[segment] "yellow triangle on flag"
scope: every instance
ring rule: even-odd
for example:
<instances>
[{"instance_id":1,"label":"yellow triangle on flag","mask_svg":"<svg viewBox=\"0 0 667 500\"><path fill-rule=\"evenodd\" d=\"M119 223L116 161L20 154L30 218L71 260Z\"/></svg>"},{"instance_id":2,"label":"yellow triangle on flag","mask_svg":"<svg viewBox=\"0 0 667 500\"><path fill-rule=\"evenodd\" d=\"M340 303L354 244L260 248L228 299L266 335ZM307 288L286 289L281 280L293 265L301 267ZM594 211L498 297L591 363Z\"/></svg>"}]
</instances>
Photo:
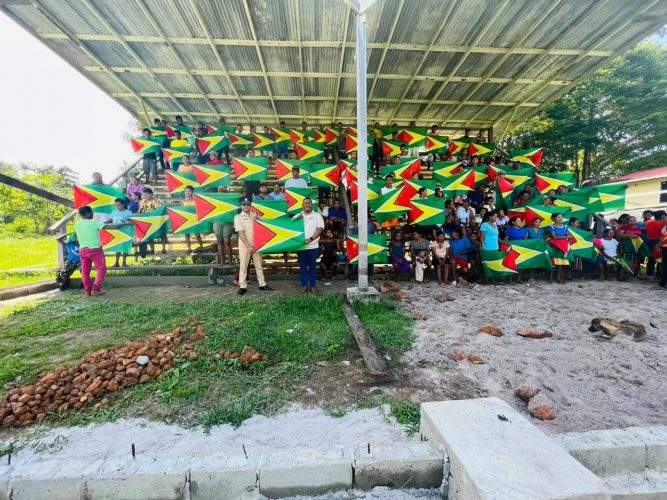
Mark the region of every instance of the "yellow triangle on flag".
<instances>
[{"instance_id":1,"label":"yellow triangle on flag","mask_svg":"<svg viewBox=\"0 0 667 500\"><path fill-rule=\"evenodd\" d=\"M143 224L149 224L149 228L143 236L142 241L147 241L151 239L152 235L161 229L164 224L168 222L169 218L166 212L164 215L154 216L143 216L138 220Z\"/></svg>"},{"instance_id":2,"label":"yellow triangle on flag","mask_svg":"<svg viewBox=\"0 0 667 500\"><path fill-rule=\"evenodd\" d=\"M257 165L239 158L233 159L240 164L245 168L244 172L235 179L237 180L242 180L254 174L264 171L267 167Z\"/></svg>"},{"instance_id":3,"label":"yellow triangle on flag","mask_svg":"<svg viewBox=\"0 0 667 500\"><path fill-rule=\"evenodd\" d=\"M283 142L290 141L290 137L289 132L285 132L281 131L278 129L274 128L270 128L270 130L276 137L276 142Z\"/></svg>"},{"instance_id":4,"label":"yellow triangle on flag","mask_svg":"<svg viewBox=\"0 0 667 500\"><path fill-rule=\"evenodd\" d=\"M507 180L515 186L519 186L525 182L531 181L532 177L523 175L505 174L505 179Z\"/></svg>"},{"instance_id":5,"label":"yellow triangle on flag","mask_svg":"<svg viewBox=\"0 0 667 500\"><path fill-rule=\"evenodd\" d=\"M617 200L623 198L623 196L616 195L603 192L598 192L598 194L600 201L604 204L606 204Z\"/></svg>"},{"instance_id":6,"label":"yellow triangle on flag","mask_svg":"<svg viewBox=\"0 0 667 500\"><path fill-rule=\"evenodd\" d=\"M589 248L593 246L593 242L588 241L574 231L572 231L568 234L576 241L574 243L570 242L570 250L579 250Z\"/></svg>"},{"instance_id":7,"label":"yellow triangle on flag","mask_svg":"<svg viewBox=\"0 0 667 500\"><path fill-rule=\"evenodd\" d=\"M255 138L255 142L254 147L259 149L275 144L275 141L273 141L264 135L253 133L253 137Z\"/></svg>"},{"instance_id":8,"label":"yellow triangle on flag","mask_svg":"<svg viewBox=\"0 0 667 500\"><path fill-rule=\"evenodd\" d=\"M429 205L420 203L418 200L412 200L412 204L416 207L422 211L422 214L416 219L411 224L417 224L425 220L442 213L444 209L433 207Z\"/></svg>"},{"instance_id":9,"label":"yellow triangle on flag","mask_svg":"<svg viewBox=\"0 0 667 500\"><path fill-rule=\"evenodd\" d=\"M332 165L328 168L325 168L314 172L310 172L309 174L311 178L314 178L331 185L335 185L328 176L331 171L339 167L336 165Z\"/></svg>"},{"instance_id":10,"label":"yellow triangle on flag","mask_svg":"<svg viewBox=\"0 0 667 500\"><path fill-rule=\"evenodd\" d=\"M212 198L202 194L195 195L200 197L207 203L213 207L211 211L199 220L199 222L203 222L212 218L220 216L228 213L231 211L235 212L238 210L238 206L224 201Z\"/></svg>"},{"instance_id":11,"label":"yellow triangle on flag","mask_svg":"<svg viewBox=\"0 0 667 500\"><path fill-rule=\"evenodd\" d=\"M133 240L133 236L122 231L117 229L105 229L113 238L107 244L102 247L108 248L128 242Z\"/></svg>"},{"instance_id":12,"label":"yellow triangle on flag","mask_svg":"<svg viewBox=\"0 0 667 500\"><path fill-rule=\"evenodd\" d=\"M261 213L261 218L264 220L276 219L285 215L285 212L275 209L265 205L259 205L253 208Z\"/></svg>"},{"instance_id":13,"label":"yellow triangle on flag","mask_svg":"<svg viewBox=\"0 0 667 500\"><path fill-rule=\"evenodd\" d=\"M457 164L441 167L433 171L433 175L439 175L443 177L450 177L457 174L459 172L455 172L460 168L460 163Z\"/></svg>"},{"instance_id":14,"label":"yellow triangle on flag","mask_svg":"<svg viewBox=\"0 0 667 500\"><path fill-rule=\"evenodd\" d=\"M554 202L555 207L556 206L569 208L570 210L574 212L586 209L586 207L573 203L569 201L558 199L557 198Z\"/></svg>"},{"instance_id":15,"label":"yellow triangle on flag","mask_svg":"<svg viewBox=\"0 0 667 500\"><path fill-rule=\"evenodd\" d=\"M484 264L490 269L497 272L505 272L516 273L518 272L510 268L509 268L503 264L503 259L498 260L490 261L485 261Z\"/></svg>"},{"instance_id":16,"label":"yellow triangle on flag","mask_svg":"<svg viewBox=\"0 0 667 500\"><path fill-rule=\"evenodd\" d=\"M305 152L305 154L299 158L302 160L306 160L323 154L322 150L315 148L312 147L302 143L300 146Z\"/></svg>"},{"instance_id":17,"label":"yellow triangle on flag","mask_svg":"<svg viewBox=\"0 0 667 500\"><path fill-rule=\"evenodd\" d=\"M546 227L552 224L552 220L551 217L553 214L549 212L541 210L532 206L529 209L539 216L542 220L539 227L541 228Z\"/></svg>"},{"instance_id":18,"label":"yellow triangle on flag","mask_svg":"<svg viewBox=\"0 0 667 500\"><path fill-rule=\"evenodd\" d=\"M368 258L376 254L387 251L387 247L384 245L379 245L368 240ZM353 243L357 245L359 244L358 237L348 236L348 237ZM350 260L350 263L354 263L358 261L358 253L354 258Z\"/></svg>"},{"instance_id":19,"label":"yellow triangle on flag","mask_svg":"<svg viewBox=\"0 0 667 500\"><path fill-rule=\"evenodd\" d=\"M264 227L274 234L274 235L267 243L262 246L261 251L267 253L273 247L291 239L299 237L303 238L303 232L299 231L296 231L272 224L273 223L260 219L255 219L256 223Z\"/></svg>"},{"instance_id":20,"label":"yellow triangle on flag","mask_svg":"<svg viewBox=\"0 0 667 500\"><path fill-rule=\"evenodd\" d=\"M543 252L538 251L518 245L511 245L511 248L519 254L515 261L517 265L518 265L537 256L542 254Z\"/></svg>"},{"instance_id":21,"label":"yellow triangle on flag","mask_svg":"<svg viewBox=\"0 0 667 500\"><path fill-rule=\"evenodd\" d=\"M78 188L94 197L95 200L87 204L93 209L100 206L109 205L113 205L116 198L115 196L91 189L85 186L78 186Z\"/></svg>"},{"instance_id":22,"label":"yellow triangle on flag","mask_svg":"<svg viewBox=\"0 0 667 500\"><path fill-rule=\"evenodd\" d=\"M226 178L230 176L229 172L210 168L204 165L194 165L193 168L198 170L207 175L206 180L200 184L200 187L203 187L218 181Z\"/></svg>"},{"instance_id":23,"label":"yellow triangle on flag","mask_svg":"<svg viewBox=\"0 0 667 500\"><path fill-rule=\"evenodd\" d=\"M404 212L407 208L396 203L402 191L397 188L386 201L379 206L377 210L374 210L375 213L389 213L403 210Z\"/></svg>"}]
</instances>

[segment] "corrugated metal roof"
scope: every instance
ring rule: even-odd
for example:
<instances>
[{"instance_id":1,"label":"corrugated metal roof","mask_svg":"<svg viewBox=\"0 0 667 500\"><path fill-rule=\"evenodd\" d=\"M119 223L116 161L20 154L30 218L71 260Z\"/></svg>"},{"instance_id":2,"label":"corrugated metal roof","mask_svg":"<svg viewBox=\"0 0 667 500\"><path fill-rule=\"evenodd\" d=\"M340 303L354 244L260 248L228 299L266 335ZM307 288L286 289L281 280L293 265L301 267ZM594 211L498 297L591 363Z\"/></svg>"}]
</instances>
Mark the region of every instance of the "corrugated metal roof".
<instances>
[{"instance_id":1,"label":"corrugated metal roof","mask_svg":"<svg viewBox=\"0 0 667 500\"><path fill-rule=\"evenodd\" d=\"M234 121L274 124L281 117L294 124L304 119L316 124L352 120L356 113L355 54L355 16L342 0L33 0L1 0L0 8L41 39L142 121L160 115L182 114L207 120L216 119L218 112ZM449 130L506 125L529 116L600 66L660 28L667 11L665 0L379 0L367 13L369 50L368 55L369 121L416 121L420 126L437 122Z\"/></svg>"}]
</instances>

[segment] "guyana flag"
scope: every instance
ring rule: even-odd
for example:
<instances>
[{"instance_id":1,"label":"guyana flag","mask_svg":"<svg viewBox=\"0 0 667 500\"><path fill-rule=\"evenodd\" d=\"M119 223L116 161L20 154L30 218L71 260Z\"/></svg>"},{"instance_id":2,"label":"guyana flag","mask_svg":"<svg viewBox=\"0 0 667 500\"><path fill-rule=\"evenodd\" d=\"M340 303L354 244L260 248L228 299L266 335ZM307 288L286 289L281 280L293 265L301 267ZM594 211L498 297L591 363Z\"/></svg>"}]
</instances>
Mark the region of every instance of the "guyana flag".
<instances>
[{"instance_id":1,"label":"guyana flag","mask_svg":"<svg viewBox=\"0 0 667 500\"><path fill-rule=\"evenodd\" d=\"M199 222L232 222L240 207L239 201L239 197L237 193L195 193L194 197L196 214Z\"/></svg>"},{"instance_id":2,"label":"guyana flag","mask_svg":"<svg viewBox=\"0 0 667 500\"><path fill-rule=\"evenodd\" d=\"M426 152L440 153L444 153L448 151L449 146L448 141L448 137L444 136L438 136L428 135L425 140Z\"/></svg>"},{"instance_id":3,"label":"guyana flag","mask_svg":"<svg viewBox=\"0 0 667 500\"><path fill-rule=\"evenodd\" d=\"M431 198L419 199L413 199L411 202L412 207L408 214L408 222L413 225L439 225L444 224L445 218L444 199L432 197Z\"/></svg>"},{"instance_id":4,"label":"guyana flag","mask_svg":"<svg viewBox=\"0 0 667 500\"><path fill-rule=\"evenodd\" d=\"M358 139L356 135L346 135L346 153L350 153L353 152L358 151ZM372 136L367 136L367 142L366 144L368 153L371 155L373 142L375 138Z\"/></svg>"},{"instance_id":5,"label":"guyana flag","mask_svg":"<svg viewBox=\"0 0 667 500\"><path fill-rule=\"evenodd\" d=\"M245 158L232 158L232 166L234 170L236 181L263 181L267 179L268 171L268 158L264 157L247 157Z\"/></svg>"},{"instance_id":6,"label":"guyana flag","mask_svg":"<svg viewBox=\"0 0 667 500\"><path fill-rule=\"evenodd\" d=\"M149 153L157 153L161 150L162 139L150 137L151 138L141 137L137 137L130 140L132 148L135 154L139 155L143 155Z\"/></svg>"},{"instance_id":7,"label":"guyana flag","mask_svg":"<svg viewBox=\"0 0 667 500\"><path fill-rule=\"evenodd\" d=\"M374 185L376 184L368 183L367 186L367 198L369 202L379 199L381 195L381 187ZM356 180L349 185L351 201L353 205L358 203L358 185Z\"/></svg>"},{"instance_id":8,"label":"guyana flag","mask_svg":"<svg viewBox=\"0 0 667 500\"><path fill-rule=\"evenodd\" d=\"M197 139L197 147L202 155L206 155L212 151L218 151L230 145L226 135L215 135L210 135L203 137Z\"/></svg>"},{"instance_id":9,"label":"guyana flag","mask_svg":"<svg viewBox=\"0 0 667 500\"><path fill-rule=\"evenodd\" d=\"M171 194L178 195L182 195L188 186L195 188L200 187L194 173L186 173L166 171L165 176L168 189Z\"/></svg>"},{"instance_id":10,"label":"guyana flag","mask_svg":"<svg viewBox=\"0 0 667 500\"><path fill-rule=\"evenodd\" d=\"M621 253L626 254L636 254L642 260L646 258L650 258L652 254L651 250L648 247L641 237L637 236L638 237L624 238L621 241Z\"/></svg>"},{"instance_id":11,"label":"guyana flag","mask_svg":"<svg viewBox=\"0 0 667 500\"><path fill-rule=\"evenodd\" d=\"M169 218L166 205L162 205L154 210L141 214L136 214L128 218L134 225L135 235L138 242L142 243L154 240L165 236L169 230Z\"/></svg>"},{"instance_id":12,"label":"guyana flag","mask_svg":"<svg viewBox=\"0 0 667 500\"><path fill-rule=\"evenodd\" d=\"M227 138L229 143L232 148L241 149L252 149L254 144L254 139L252 135L241 134L237 133L227 133Z\"/></svg>"},{"instance_id":13,"label":"guyana flag","mask_svg":"<svg viewBox=\"0 0 667 500\"><path fill-rule=\"evenodd\" d=\"M340 167L336 164L332 164L312 163L310 166L310 184L314 186L325 186L338 187L340 180Z\"/></svg>"},{"instance_id":14,"label":"guyana flag","mask_svg":"<svg viewBox=\"0 0 667 500\"><path fill-rule=\"evenodd\" d=\"M439 181L444 182L449 178L457 174L461 173L461 162L453 161L448 162L434 162L433 169L433 178Z\"/></svg>"},{"instance_id":15,"label":"guyana flag","mask_svg":"<svg viewBox=\"0 0 667 500\"><path fill-rule=\"evenodd\" d=\"M578 189L572 193L569 193L565 196L579 196L588 198L588 210L592 213L596 213L604 211L604 206L601 201L596 187L585 187Z\"/></svg>"},{"instance_id":16,"label":"guyana flag","mask_svg":"<svg viewBox=\"0 0 667 500\"><path fill-rule=\"evenodd\" d=\"M424 145L428 130L425 126L424 128L419 128L403 129L398 132L395 136L395 140L405 144L409 147L420 147Z\"/></svg>"},{"instance_id":17,"label":"guyana flag","mask_svg":"<svg viewBox=\"0 0 667 500\"><path fill-rule=\"evenodd\" d=\"M511 151L510 155L512 161L516 161L520 162L523 166L538 167L540 164L542 159L543 153L543 148L532 148L534 149L517 150Z\"/></svg>"},{"instance_id":18,"label":"guyana flag","mask_svg":"<svg viewBox=\"0 0 667 500\"><path fill-rule=\"evenodd\" d=\"M101 229L99 233L100 242L105 253L119 253L128 254L131 252L135 233L134 226L130 225L117 229Z\"/></svg>"},{"instance_id":19,"label":"guyana flag","mask_svg":"<svg viewBox=\"0 0 667 500\"><path fill-rule=\"evenodd\" d=\"M281 159L276 159L274 163L276 172L276 177L279 182L284 182L292 177L291 171L294 166L298 166L300 170L300 175L308 184L309 180L309 174L310 162L303 160Z\"/></svg>"},{"instance_id":20,"label":"guyana flag","mask_svg":"<svg viewBox=\"0 0 667 500\"><path fill-rule=\"evenodd\" d=\"M502 171L500 168L495 166L489 165L487 168L487 172L488 180L491 184L494 181L498 173Z\"/></svg>"},{"instance_id":21,"label":"guyana flag","mask_svg":"<svg viewBox=\"0 0 667 500\"><path fill-rule=\"evenodd\" d=\"M309 141L307 142L295 143L295 148L297 155L300 160L308 160L312 162L320 161L321 158L324 152L325 147L324 143L317 143L313 141Z\"/></svg>"},{"instance_id":22,"label":"guyana flag","mask_svg":"<svg viewBox=\"0 0 667 500\"><path fill-rule=\"evenodd\" d=\"M549 253L553 258L562 259L573 259L570 255L571 243L572 240L563 238L559 239L552 238L547 240Z\"/></svg>"},{"instance_id":23,"label":"guyana flag","mask_svg":"<svg viewBox=\"0 0 667 500\"><path fill-rule=\"evenodd\" d=\"M162 150L165 161L170 163L174 165L183 163L183 157L190 154L190 147L186 146L180 146L182 147L164 148Z\"/></svg>"},{"instance_id":24,"label":"guyana flag","mask_svg":"<svg viewBox=\"0 0 667 500\"><path fill-rule=\"evenodd\" d=\"M569 216L572 217L583 218L592 213L589 208L589 195L582 195L576 192L563 195L554 196L554 206L563 207L570 209Z\"/></svg>"},{"instance_id":25,"label":"guyana flag","mask_svg":"<svg viewBox=\"0 0 667 500\"><path fill-rule=\"evenodd\" d=\"M544 220L540 223L540 227L546 227L553 224L552 215L559 213L564 216L568 214L570 210L565 207L545 206L529 204L525 206L525 222L527 226L530 226L535 218L541 218Z\"/></svg>"},{"instance_id":26,"label":"guyana flag","mask_svg":"<svg viewBox=\"0 0 667 500\"><path fill-rule=\"evenodd\" d=\"M275 143L291 142L289 130L288 128L270 128L271 133L273 133L275 137Z\"/></svg>"},{"instance_id":27,"label":"guyana flag","mask_svg":"<svg viewBox=\"0 0 667 500\"><path fill-rule=\"evenodd\" d=\"M368 264L386 264L388 261L386 236L382 234L368 234ZM358 235L348 235L346 238L346 243L347 259L350 264L357 264L358 262L359 246Z\"/></svg>"},{"instance_id":28,"label":"guyana flag","mask_svg":"<svg viewBox=\"0 0 667 500\"><path fill-rule=\"evenodd\" d=\"M304 231L304 222L303 218L296 218L292 219L285 217L267 220L259 219L254 219L253 224L254 250L260 253L277 253L304 250L306 247Z\"/></svg>"},{"instance_id":29,"label":"guyana flag","mask_svg":"<svg viewBox=\"0 0 667 500\"><path fill-rule=\"evenodd\" d=\"M165 129L167 134L170 138L174 136L177 130L181 132L181 139L188 139L193 136L192 129L185 125L172 125L174 126L167 125Z\"/></svg>"},{"instance_id":30,"label":"guyana flag","mask_svg":"<svg viewBox=\"0 0 667 500\"><path fill-rule=\"evenodd\" d=\"M166 128L164 127L148 126L150 127L145 127L148 128L151 132L151 137L160 138L160 140L165 137L167 136Z\"/></svg>"},{"instance_id":31,"label":"guyana flag","mask_svg":"<svg viewBox=\"0 0 667 500\"><path fill-rule=\"evenodd\" d=\"M519 189L523 188L527 184L533 182L535 174L535 169L531 167L529 168L519 169L506 171L504 178L511 183L514 189Z\"/></svg>"},{"instance_id":32,"label":"guyana flag","mask_svg":"<svg viewBox=\"0 0 667 500\"><path fill-rule=\"evenodd\" d=\"M401 190L402 192L399 198L399 204L409 207L411 201L418 198L418 193L421 188L426 188L426 193L428 197L435 193L436 183L435 181L421 180L413 181L415 180L406 180L402 182Z\"/></svg>"},{"instance_id":33,"label":"guyana flag","mask_svg":"<svg viewBox=\"0 0 667 500\"><path fill-rule=\"evenodd\" d=\"M289 133L292 144L307 142L313 140L313 134L311 131L307 131L295 129L289 129Z\"/></svg>"},{"instance_id":34,"label":"guyana flag","mask_svg":"<svg viewBox=\"0 0 667 500\"><path fill-rule=\"evenodd\" d=\"M507 251L485 250L481 250L481 259L482 259L484 275L488 278L500 278L514 275L518 273L518 267L516 261L520 254L515 250L511 249Z\"/></svg>"},{"instance_id":35,"label":"guyana flag","mask_svg":"<svg viewBox=\"0 0 667 500\"><path fill-rule=\"evenodd\" d=\"M289 214L294 214L302 212L304 198L310 198L313 202L313 210L317 211L317 206L316 199L317 192L315 189L293 188L285 188L285 199L287 202L287 210Z\"/></svg>"},{"instance_id":36,"label":"guyana flag","mask_svg":"<svg viewBox=\"0 0 667 500\"><path fill-rule=\"evenodd\" d=\"M200 187L213 188L231 185L231 175L228 167L223 165L218 165L198 164L192 166L192 171Z\"/></svg>"},{"instance_id":37,"label":"guyana flag","mask_svg":"<svg viewBox=\"0 0 667 500\"><path fill-rule=\"evenodd\" d=\"M358 180L358 172L356 168L356 160L355 159L355 163L354 168L346 168L345 171L345 183L348 187L352 185L352 183L356 183Z\"/></svg>"},{"instance_id":38,"label":"guyana flag","mask_svg":"<svg viewBox=\"0 0 667 500\"><path fill-rule=\"evenodd\" d=\"M414 159L410 158L402 161L397 165L389 165L381 167L381 172L382 178L393 173L395 179L412 179L413 174L419 174L421 169L421 159L418 158Z\"/></svg>"},{"instance_id":39,"label":"guyana flag","mask_svg":"<svg viewBox=\"0 0 667 500\"><path fill-rule=\"evenodd\" d=\"M287 216L287 200L264 200L256 196L252 202L251 211L257 214L259 218L266 220L275 219L281 217Z\"/></svg>"},{"instance_id":40,"label":"guyana flag","mask_svg":"<svg viewBox=\"0 0 667 500\"><path fill-rule=\"evenodd\" d=\"M468 156L487 157L492 155L495 148L495 143L477 143L471 142L468 147Z\"/></svg>"},{"instance_id":41,"label":"guyana flag","mask_svg":"<svg viewBox=\"0 0 667 500\"><path fill-rule=\"evenodd\" d=\"M475 185L478 186L488 184L489 179L488 172L488 167L485 165L479 165L477 166L471 166L470 169L475 172Z\"/></svg>"},{"instance_id":42,"label":"guyana flag","mask_svg":"<svg viewBox=\"0 0 667 500\"><path fill-rule=\"evenodd\" d=\"M339 136L340 135L338 131L334 129L330 128L325 128L325 144L329 145L336 144Z\"/></svg>"},{"instance_id":43,"label":"guyana flag","mask_svg":"<svg viewBox=\"0 0 667 500\"><path fill-rule=\"evenodd\" d=\"M399 204L399 198L401 193L401 189L394 189L369 203L370 206L378 222L382 223L393 219L409 211L409 207L404 206Z\"/></svg>"},{"instance_id":44,"label":"guyana flag","mask_svg":"<svg viewBox=\"0 0 667 500\"><path fill-rule=\"evenodd\" d=\"M389 155L392 157L397 156L401 154L401 150L400 148L403 143L396 141L384 140L382 144L382 152L383 156Z\"/></svg>"},{"instance_id":45,"label":"guyana flag","mask_svg":"<svg viewBox=\"0 0 667 500\"><path fill-rule=\"evenodd\" d=\"M123 191L114 187L105 185L75 185L73 188L74 203L75 209L85 206L90 206L95 212L102 213L112 213L115 209L114 202L116 198L124 198L125 194Z\"/></svg>"},{"instance_id":46,"label":"guyana flag","mask_svg":"<svg viewBox=\"0 0 667 500\"><path fill-rule=\"evenodd\" d=\"M325 143L326 145L326 134L324 129L312 129L314 142L321 143Z\"/></svg>"},{"instance_id":47,"label":"guyana flag","mask_svg":"<svg viewBox=\"0 0 667 500\"><path fill-rule=\"evenodd\" d=\"M273 134L257 133L250 134L254 137L254 149L263 150L275 150L275 138Z\"/></svg>"},{"instance_id":48,"label":"guyana flag","mask_svg":"<svg viewBox=\"0 0 667 500\"><path fill-rule=\"evenodd\" d=\"M210 135L225 135L228 133L235 133L237 127L229 125L221 125L218 124L214 125L207 125L207 133Z\"/></svg>"},{"instance_id":49,"label":"guyana flag","mask_svg":"<svg viewBox=\"0 0 667 500\"><path fill-rule=\"evenodd\" d=\"M507 208L511 206L511 198L514 191L514 187L505 177L501 175L496 178L496 182L495 193L496 191L495 201L497 208L506 210Z\"/></svg>"},{"instance_id":50,"label":"guyana flag","mask_svg":"<svg viewBox=\"0 0 667 500\"><path fill-rule=\"evenodd\" d=\"M449 141L449 147L448 151L451 156L460 152L464 149L468 147L469 144L473 141L472 137L463 136Z\"/></svg>"},{"instance_id":51,"label":"guyana flag","mask_svg":"<svg viewBox=\"0 0 667 500\"><path fill-rule=\"evenodd\" d=\"M466 195L469 191L473 191L476 185L475 178L475 171L471 170L467 170L453 176L442 180L442 189L446 197L453 197L461 195Z\"/></svg>"},{"instance_id":52,"label":"guyana flag","mask_svg":"<svg viewBox=\"0 0 667 500\"><path fill-rule=\"evenodd\" d=\"M593 234L584 230L570 226L568 228L571 237L570 241L569 254L573 261L576 256L586 260L596 260L598 253L594 244L594 238Z\"/></svg>"},{"instance_id":53,"label":"guyana flag","mask_svg":"<svg viewBox=\"0 0 667 500\"><path fill-rule=\"evenodd\" d=\"M605 185L596 186L596 188L599 199L603 206L605 211L612 210L620 210L625 209L625 200L627 184L609 184Z\"/></svg>"},{"instance_id":54,"label":"guyana flag","mask_svg":"<svg viewBox=\"0 0 667 500\"><path fill-rule=\"evenodd\" d=\"M543 239L527 239L525 240L511 240L506 244L501 242L501 250L506 251L514 251L518 254L515 261L518 270L535 269L544 269L551 270L553 267L547 247L547 242Z\"/></svg>"},{"instance_id":55,"label":"guyana flag","mask_svg":"<svg viewBox=\"0 0 667 500\"><path fill-rule=\"evenodd\" d=\"M210 233L212 230L212 224L209 222L199 222L196 212L196 206L168 206L167 210L172 230L177 235L185 234L206 233Z\"/></svg>"},{"instance_id":56,"label":"guyana flag","mask_svg":"<svg viewBox=\"0 0 667 500\"><path fill-rule=\"evenodd\" d=\"M551 190L557 190L559 186L570 187L574 185L574 173L564 176L561 174L552 174L548 176L536 174L534 180L534 184L540 194L544 194Z\"/></svg>"}]
</instances>

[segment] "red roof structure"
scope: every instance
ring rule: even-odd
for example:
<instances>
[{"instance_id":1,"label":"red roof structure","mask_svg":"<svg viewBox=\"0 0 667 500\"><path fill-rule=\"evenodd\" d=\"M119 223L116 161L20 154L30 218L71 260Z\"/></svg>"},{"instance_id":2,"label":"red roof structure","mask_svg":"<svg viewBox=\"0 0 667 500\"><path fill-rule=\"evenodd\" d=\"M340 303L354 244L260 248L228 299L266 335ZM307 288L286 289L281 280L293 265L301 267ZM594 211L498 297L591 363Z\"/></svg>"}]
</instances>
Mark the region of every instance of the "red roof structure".
<instances>
[{"instance_id":1,"label":"red roof structure","mask_svg":"<svg viewBox=\"0 0 667 500\"><path fill-rule=\"evenodd\" d=\"M637 181L641 180L657 178L662 177L667 177L667 166L662 166L664 167L659 167L631 173L616 179L612 182L629 181Z\"/></svg>"}]
</instances>

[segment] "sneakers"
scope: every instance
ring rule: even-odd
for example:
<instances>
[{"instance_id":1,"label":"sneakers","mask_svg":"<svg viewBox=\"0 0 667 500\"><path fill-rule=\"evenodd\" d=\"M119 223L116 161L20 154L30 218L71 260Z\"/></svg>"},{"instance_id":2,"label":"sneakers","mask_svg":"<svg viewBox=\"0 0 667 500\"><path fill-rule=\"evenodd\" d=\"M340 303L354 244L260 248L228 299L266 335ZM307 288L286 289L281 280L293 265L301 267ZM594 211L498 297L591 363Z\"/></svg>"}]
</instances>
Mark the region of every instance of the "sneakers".
<instances>
[{"instance_id":1,"label":"sneakers","mask_svg":"<svg viewBox=\"0 0 667 500\"><path fill-rule=\"evenodd\" d=\"M94 290L89 294L92 296L101 296L105 294L105 292L100 291L96 291Z\"/></svg>"},{"instance_id":2,"label":"sneakers","mask_svg":"<svg viewBox=\"0 0 667 500\"><path fill-rule=\"evenodd\" d=\"M273 291L273 289L267 285L264 286L258 288L260 289L258 290L263 291Z\"/></svg>"},{"instance_id":3,"label":"sneakers","mask_svg":"<svg viewBox=\"0 0 667 500\"><path fill-rule=\"evenodd\" d=\"M247 293L247 289L243 288L239 288L238 293L238 295L242 295L241 296L246 294Z\"/></svg>"}]
</instances>

